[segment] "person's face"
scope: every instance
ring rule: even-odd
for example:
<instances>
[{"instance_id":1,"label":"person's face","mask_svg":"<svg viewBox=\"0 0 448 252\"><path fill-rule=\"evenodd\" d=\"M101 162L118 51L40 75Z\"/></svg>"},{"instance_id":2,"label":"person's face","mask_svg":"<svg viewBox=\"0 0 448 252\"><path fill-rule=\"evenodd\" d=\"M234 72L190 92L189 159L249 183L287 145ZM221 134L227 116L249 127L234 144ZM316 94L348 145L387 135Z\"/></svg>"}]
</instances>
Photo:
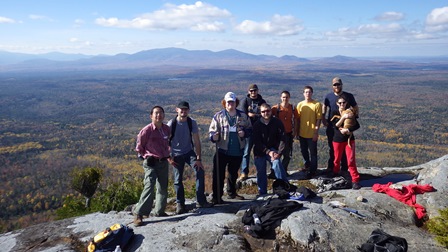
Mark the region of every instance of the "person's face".
<instances>
[{"instance_id":1,"label":"person's face","mask_svg":"<svg viewBox=\"0 0 448 252\"><path fill-rule=\"evenodd\" d=\"M288 94L284 93L281 94L281 99L282 103L287 104L289 103L290 98Z\"/></svg>"},{"instance_id":2,"label":"person's face","mask_svg":"<svg viewBox=\"0 0 448 252\"><path fill-rule=\"evenodd\" d=\"M176 108L176 111L179 117L187 117L189 112L189 109L187 108Z\"/></svg>"},{"instance_id":3,"label":"person's face","mask_svg":"<svg viewBox=\"0 0 448 252\"><path fill-rule=\"evenodd\" d=\"M232 111L236 109L236 102L234 101L226 101L226 110L228 111Z\"/></svg>"},{"instance_id":4,"label":"person's face","mask_svg":"<svg viewBox=\"0 0 448 252\"><path fill-rule=\"evenodd\" d=\"M258 95L258 89L250 89L248 92L251 98L256 98Z\"/></svg>"},{"instance_id":5,"label":"person's face","mask_svg":"<svg viewBox=\"0 0 448 252\"><path fill-rule=\"evenodd\" d=\"M339 109L345 109L346 105L346 101L343 99L338 99L337 104Z\"/></svg>"},{"instance_id":6,"label":"person's face","mask_svg":"<svg viewBox=\"0 0 448 252\"><path fill-rule=\"evenodd\" d=\"M312 98L312 96L313 92L309 89L305 89L303 92L304 98L308 100Z\"/></svg>"},{"instance_id":7,"label":"person's face","mask_svg":"<svg viewBox=\"0 0 448 252\"><path fill-rule=\"evenodd\" d=\"M271 114L271 109L266 107L261 107L260 113L261 111L261 115L265 120L269 120L271 116L272 112Z\"/></svg>"},{"instance_id":8,"label":"person's face","mask_svg":"<svg viewBox=\"0 0 448 252\"><path fill-rule=\"evenodd\" d=\"M159 108L155 108L152 113L151 116L151 120L156 123L157 122L163 122L165 116L163 111Z\"/></svg>"},{"instance_id":9,"label":"person's face","mask_svg":"<svg viewBox=\"0 0 448 252\"><path fill-rule=\"evenodd\" d=\"M342 90L342 84L338 83L336 83L332 85L333 91L336 93L340 93Z\"/></svg>"}]
</instances>

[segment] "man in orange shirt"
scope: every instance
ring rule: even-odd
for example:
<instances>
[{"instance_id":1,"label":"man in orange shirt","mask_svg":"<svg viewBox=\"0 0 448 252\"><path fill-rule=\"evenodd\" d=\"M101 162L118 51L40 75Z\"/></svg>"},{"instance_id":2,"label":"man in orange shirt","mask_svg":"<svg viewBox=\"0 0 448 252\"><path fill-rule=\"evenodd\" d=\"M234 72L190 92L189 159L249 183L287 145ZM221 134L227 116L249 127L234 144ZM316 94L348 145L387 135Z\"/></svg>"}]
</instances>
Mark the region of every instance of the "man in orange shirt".
<instances>
[{"instance_id":1,"label":"man in orange shirt","mask_svg":"<svg viewBox=\"0 0 448 252\"><path fill-rule=\"evenodd\" d=\"M285 148L283 153L282 165L287 173L288 166L292 156L292 151L295 134L295 122L297 115L296 111L293 105L289 103L290 97L290 91L282 91L281 96L281 103L277 104L272 107L272 116L276 117L281 120L284 126L285 130ZM275 178L272 169L269 178Z\"/></svg>"}]
</instances>

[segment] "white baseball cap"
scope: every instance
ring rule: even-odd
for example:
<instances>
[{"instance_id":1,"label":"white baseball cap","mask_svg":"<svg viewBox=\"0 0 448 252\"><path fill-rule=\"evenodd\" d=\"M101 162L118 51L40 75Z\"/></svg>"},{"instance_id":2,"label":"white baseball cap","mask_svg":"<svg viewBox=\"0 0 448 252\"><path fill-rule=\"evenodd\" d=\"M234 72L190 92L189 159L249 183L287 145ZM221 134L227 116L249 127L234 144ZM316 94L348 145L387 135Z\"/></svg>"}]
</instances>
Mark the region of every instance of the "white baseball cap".
<instances>
[{"instance_id":1,"label":"white baseball cap","mask_svg":"<svg viewBox=\"0 0 448 252\"><path fill-rule=\"evenodd\" d=\"M236 99L236 95L232 92L229 92L225 95L224 99L226 102L229 101L234 101L235 103Z\"/></svg>"}]
</instances>

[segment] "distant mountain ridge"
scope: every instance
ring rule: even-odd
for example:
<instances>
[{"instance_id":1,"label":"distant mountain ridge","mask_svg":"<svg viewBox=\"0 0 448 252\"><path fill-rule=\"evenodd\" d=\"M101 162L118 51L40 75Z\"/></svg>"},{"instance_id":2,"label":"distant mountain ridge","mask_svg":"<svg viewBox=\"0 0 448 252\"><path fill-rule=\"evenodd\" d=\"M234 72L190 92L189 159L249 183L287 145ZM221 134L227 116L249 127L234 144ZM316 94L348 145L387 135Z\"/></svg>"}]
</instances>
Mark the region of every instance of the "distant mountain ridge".
<instances>
[{"instance_id":1,"label":"distant mountain ridge","mask_svg":"<svg viewBox=\"0 0 448 252\"><path fill-rule=\"evenodd\" d=\"M349 63L374 62L372 59L361 59L339 55L327 58L312 59L302 58L291 55L285 55L280 57L269 55L255 55L231 49L215 52L208 50L189 50L170 47L172 48L166 48L146 50L131 54L122 53L114 55L99 55L95 56L80 54L67 54L55 52L43 54L33 54L15 53L0 51L0 71L24 71L28 70L37 71L62 70L100 70L123 69L135 69L153 67L167 67L165 66L212 68L240 67L261 66L267 67L272 66L294 66L306 64L320 64ZM448 57L439 57L443 61L448 62Z\"/></svg>"}]
</instances>

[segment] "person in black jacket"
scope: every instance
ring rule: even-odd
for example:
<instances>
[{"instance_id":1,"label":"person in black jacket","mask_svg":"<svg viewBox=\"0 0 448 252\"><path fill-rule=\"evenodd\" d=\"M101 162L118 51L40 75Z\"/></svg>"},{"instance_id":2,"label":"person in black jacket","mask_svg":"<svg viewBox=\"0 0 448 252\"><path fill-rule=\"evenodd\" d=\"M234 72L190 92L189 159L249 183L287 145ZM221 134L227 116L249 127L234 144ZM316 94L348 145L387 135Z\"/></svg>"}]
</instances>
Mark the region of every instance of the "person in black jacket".
<instances>
[{"instance_id":1,"label":"person in black jacket","mask_svg":"<svg viewBox=\"0 0 448 252\"><path fill-rule=\"evenodd\" d=\"M343 156L344 150L347 158L348 169L352 179L352 188L357 190L361 188L361 185L359 183L360 177L357 169L355 155L355 140L353 132L361 127L355 117L355 114L345 110L351 110L352 108L344 94L340 95L336 102L339 109L332 112L331 121L333 126L334 134L333 140L334 158L334 163L333 172L334 176L339 175L340 171L340 163ZM355 123L351 126L347 128L344 127L344 121L350 118L351 119L355 119Z\"/></svg>"},{"instance_id":2,"label":"person in black jacket","mask_svg":"<svg viewBox=\"0 0 448 252\"><path fill-rule=\"evenodd\" d=\"M271 167L274 171L277 178L288 182L287 175L284 169L281 161L281 157L285 148L285 132L283 124L281 120L272 116L271 106L265 103L260 106L261 118L255 122L253 126L254 156L254 161L257 171L257 180L259 195L267 194L267 175L266 170L267 162L271 163Z\"/></svg>"},{"instance_id":3,"label":"person in black jacket","mask_svg":"<svg viewBox=\"0 0 448 252\"><path fill-rule=\"evenodd\" d=\"M247 97L243 100L242 105L242 109L249 117L252 125L261 117L260 110L260 105L266 102L259 93L258 85L254 84L250 84L248 88L248 92ZM248 178L250 161L250 156L253 146L253 139L250 135L246 137L246 143L244 151L243 158L241 165L241 174L239 179L243 181Z\"/></svg>"}]
</instances>

